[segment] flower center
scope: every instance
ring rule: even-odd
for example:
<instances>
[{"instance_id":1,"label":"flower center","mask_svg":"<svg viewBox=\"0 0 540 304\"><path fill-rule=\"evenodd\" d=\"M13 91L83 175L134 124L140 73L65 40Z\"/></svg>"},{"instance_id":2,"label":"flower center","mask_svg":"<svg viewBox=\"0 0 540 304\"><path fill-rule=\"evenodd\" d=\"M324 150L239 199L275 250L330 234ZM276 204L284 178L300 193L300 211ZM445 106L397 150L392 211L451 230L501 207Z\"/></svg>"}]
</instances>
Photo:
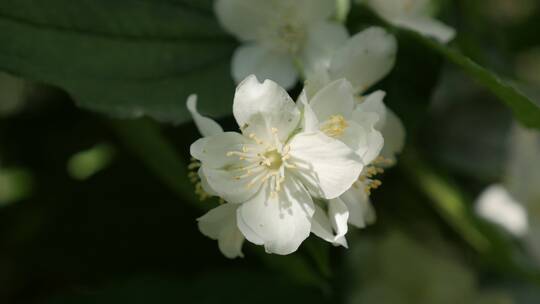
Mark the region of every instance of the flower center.
<instances>
[{"instance_id":1,"label":"flower center","mask_svg":"<svg viewBox=\"0 0 540 304\"><path fill-rule=\"evenodd\" d=\"M266 160L265 165L267 167L271 170L277 170L282 166L283 162L283 156L276 150L272 150L264 153L263 156Z\"/></svg>"},{"instance_id":2,"label":"flower center","mask_svg":"<svg viewBox=\"0 0 540 304\"><path fill-rule=\"evenodd\" d=\"M254 134L249 134L249 138L253 140L253 143L243 145L241 151L231 151L226 153L228 157L237 156L241 161L245 161L243 166L231 168L230 171L237 173L232 177L237 180L246 179L250 179L246 185L248 188L257 185L261 185L268 182L271 188L271 195L274 196L280 192L281 186L285 179L285 168L291 169L296 167L288 162L290 158L290 146L281 144L277 135L279 130L272 128L273 139L270 143L260 139Z\"/></svg>"},{"instance_id":3,"label":"flower center","mask_svg":"<svg viewBox=\"0 0 540 304\"><path fill-rule=\"evenodd\" d=\"M340 137L345 131L348 126L348 124L345 118L341 115L333 115L326 121L325 121L321 127L321 131L325 133L327 135L331 137L336 138Z\"/></svg>"}]
</instances>

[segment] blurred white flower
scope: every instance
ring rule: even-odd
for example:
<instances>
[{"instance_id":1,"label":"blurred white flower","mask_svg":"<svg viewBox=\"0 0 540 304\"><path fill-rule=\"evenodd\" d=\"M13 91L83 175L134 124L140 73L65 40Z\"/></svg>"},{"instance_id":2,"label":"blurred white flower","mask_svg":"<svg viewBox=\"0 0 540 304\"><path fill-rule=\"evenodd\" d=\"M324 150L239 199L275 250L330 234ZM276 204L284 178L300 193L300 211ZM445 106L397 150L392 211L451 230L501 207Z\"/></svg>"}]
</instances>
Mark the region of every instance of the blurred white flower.
<instances>
[{"instance_id":1,"label":"blurred white flower","mask_svg":"<svg viewBox=\"0 0 540 304\"><path fill-rule=\"evenodd\" d=\"M374 10L379 15L387 21L397 26L416 31L426 36L434 38L443 43L447 43L455 37L455 30L432 17L433 5L433 0L358 0L364 2Z\"/></svg>"},{"instance_id":2,"label":"blurred white flower","mask_svg":"<svg viewBox=\"0 0 540 304\"><path fill-rule=\"evenodd\" d=\"M476 210L480 216L501 226L514 235L519 237L523 237L535 256L540 260L540 142L540 131L524 129L516 124L512 130L508 147L508 158L505 178L502 185L493 185L487 188L479 197L476 203Z\"/></svg>"},{"instance_id":3,"label":"blurred white flower","mask_svg":"<svg viewBox=\"0 0 540 304\"><path fill-rule=\"evenodd\" d=\"M224 199L226 203L199 219L199 226L202 232L212 238L219 240L221 250L228 257L242 256L240 249L243 238L238 235L235 225L246 239L253 243L264 246L268 253L287 254L294 252L311 231L311 218L316 210L312 198L334 199L344 193L355 182L363 167L360 157L346 145L318 130L306 130L301 128L301 112L284 89L271 80L260 83L255 76L250 76L238 85L234 99L233 113L242 133L222 132L213 121L198 115L192 98L188 105L195 114L196 123L203 132L209 135L198 140L191 147L191 155L202 163L199 172L204 187L210 192Z\"/></svg>"},{"instance_id":4,"label":"blurred white flower","mask_svg":"<svg viewBox=\"0 0 540 304\"><path fill-rule=\"evenodd\" d=\"M527 213L523 205L516 201L507 190L504 186L496 184L490 186L481 193L475 205L476 212L486 219L507 229L512 234L518 237L522 237L527 233L528 227Z\"/></svg>"},{"instance_id":5,"label":"blurred white flower","mask_svg":"<svg viewBox=\"0 0 540 304\"><path fill-rule=\"evenodd\" d=\"M305 71L306 77L306 88L308 95L312 95L318 91L324 86L331 81L343 78L347 79L353 86L355 93L362 94L369 88L383 78L391 71L395 64L397 51L397 42L395 37L382 28L378 27L371 27L356 34L339 45L331 52L329 56L317 58Z\"/></svg>"},{"instance_id":6,"label":"blurred white flower","mask_svg":"<svg viewBox=\"0 0 540 304\"><path fill-rule=\"evenodd\" d=\"M261 79L271 79L286 88L290 88L297 82L299 75L297 67L310 64L311 60L324 57L336 47L344 42L348 36L346 29L340 24L328 20L335 13L336 3L332 0L218 0L215 3L215 11L223 27L244 43L234 54L232 62L232 74L237 83L249 75L254 74Z\"/></svg>"},{"instance_id":7,"label":"blurred white flower","mask_svg":"<svg viewBox=\"0 0 540 304\"><path fill-rule=\"evenodd\" d=\"M509 304L513 302L509 296L500 291L489 290L484 291L479 288L474 272L449 253L450 251L444 243L436 242L437 246L427 246L426 242L420 243L400 233L393 233L380 239L370 241L362 238L362 246L354 247L349 255L349 272L353 274L351 290L347 303L384 304L452 304L456 303L465 304Z\"/></svg>"}]
</instances>

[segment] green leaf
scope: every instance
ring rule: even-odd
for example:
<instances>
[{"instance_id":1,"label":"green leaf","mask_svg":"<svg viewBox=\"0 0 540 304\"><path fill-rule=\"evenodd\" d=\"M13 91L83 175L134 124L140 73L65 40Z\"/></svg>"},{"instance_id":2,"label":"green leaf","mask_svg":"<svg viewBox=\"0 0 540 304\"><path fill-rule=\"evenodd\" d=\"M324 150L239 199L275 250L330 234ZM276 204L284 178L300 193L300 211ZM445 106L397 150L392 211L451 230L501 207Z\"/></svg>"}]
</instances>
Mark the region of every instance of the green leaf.
<instances>
[{"instance_id":1,"label":"green leaf","mask_svg":"<svg viewBox=\"0 0 540 304\"><path fill-rule=\"evenodd\" d=\"M476 218L457 187L448 182L445 178L441 176L426 163L422 162L414 153L410 152L403 155L400 160L402 167L411 178L418 186L418 187L430 200L443 219L453 227L464 239L469 245L477 251L482 253L486 253L491 250L493 245L490 239L478 227Z\"/></svg>"},{"instance_id":2,"label":"green leaf","mask_svg":"<svg viewBox=\"0 0 540 304\"><path fill-rule=\"evenodd\" d=\"M487 262L495 269L503 273L509 273L530 280L536 284L540 284L540 273L537 267L530 264L525 256L515 245L508 235L504 234L498 227L479 218L474 212L471 201L456 183L421 159L412 149L404 153L400 160L400 167L403 171L424 195L428 198L434 209L440 214L441 218L461 236L466 243L478 253L482 262Z\"/></svg>"},{"instance_id":3,"label":"green leaf","mask_svg":"<svg viewBox=\"0 0 540 304\"><path fill-rule=\"evenodd\" d=\"M400 30L400 33L411 37L430 48L441 55L449 61L461 68L461 70L471 77L478 83L489 90L513 111L515 118L528 127L540 129L540 108L536 103L520 90L493 72L481 66L457 50L446 46L412 31Z\"/></svg>"},{"instance_id":4,"label":"green leaf","mask_svg":"<svg viewBox=\"0 0 540 304\"><path fill-rule=\"evenodd\" d=\"M376 24L386 27L396 34L399 40L400 48L404 41L408 43L415 43L423 46L454 64L478 83L487 89L513 111L515 118L528 127L536 128L540 128L540 100L534 101L521 91L510 83L495 73L481 66L463 54L458 50L442 44L434 40L413 31L393 26L381 18L365 5L358 4L353 7L347 26L355 32L364 27ZM415 75L415 77L408 77L428 82L432 81L429 75L424 75L411 68L408 75ZM423 59L422 55L416 58Z\"/></svg>"},{"instance_id":5,"label":"green leaf","mask_svg":"<svg viewBox=\"0 0 540 304\"><path fill-rule=\"evenodd\" d=\"M82 0L78 1L62 0L39 1L35 0L2 0L0 7L0 69L31 79L58 86L66 90L82 107L122 117L138 117L147 115L163 121L180 123L189 120L190 116L185 109L185 98L192 93L200 94L200 105L203 112L216 116L230 113L234 85L230 75L229 63L235 44L221 29L212 12L212 1L176 0Z\"/></svg>"}]
</instances>

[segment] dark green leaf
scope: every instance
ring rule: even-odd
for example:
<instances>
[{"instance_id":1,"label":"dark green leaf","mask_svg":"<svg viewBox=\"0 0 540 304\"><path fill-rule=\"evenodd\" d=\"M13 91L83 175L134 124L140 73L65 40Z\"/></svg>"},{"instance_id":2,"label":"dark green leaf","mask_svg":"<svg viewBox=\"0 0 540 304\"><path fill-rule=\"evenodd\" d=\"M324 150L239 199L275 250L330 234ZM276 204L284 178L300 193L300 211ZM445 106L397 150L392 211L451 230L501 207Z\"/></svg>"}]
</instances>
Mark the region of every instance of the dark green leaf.
<instances>
[{"instance_id":1,"label":"dark green leaf","mask_svg":"<svg viewBox=\"0 0 540 304\"><path fill-rule=\"evenodd\" d=\"M121 0L117 1L99 0L83 0L79 1L59 0L44 1L30 0L5 0L0 2L0 68L24 77L58 86L68 91L80 106L122 117L136 117L148 115L163 121L180 122L190 119L185 108L185 98L192 93L200 94L202 111L211 115L222 115L230 112L233 88L229 70L229 62L235 44L221 29L212 12L211 1L175 0Z\"/></svg>"},{"instance_id":2,"label":"dark green leaf","mask_svg":"<svg viewBox=\"0 0 540 304\"><path fill-rule=\"evenodd\" d=\"M487 89L512 110L516 119L528 127L540 128L540 109L539 104L534 101L525 94L510 83L495 73L481 66L463 54L458 50L442 44L432 39L412 31L395 27L380 18L373 12L364 5L356 5L353 9L351 13L354 18L350 18L348 26L356 31L358 28L376 24L384 26L390 29L399 37L400 48L404 41L408 43L415 43L423 46L454 64L478 83ZM402 78L406 81L409 77L429 82L433 80L429 76L418 73L416 69L410 69L408 78ZM420 55L412 58L417 58L414 60L422 60L424 56Z\"/></svg>"},{"instance_id":3,"label":"dark green leaf","mask_svg":"<svg viewBox=\"0 0 540 304\"><path fill-rule=\"evenodd\" d=\"M194 188L188 179L188 166L183 160L167 138L161 135L159 127L151 122L142 120L136 120L132 121L113 121L112 126L126 147L134 153L144 164L149 169L166 185L179 196L186 199L190 202L197 202L194 193ZM197 203L195 206L200 208L203 206Z\"/></svg>"},{"instance_id":4,"label":"dark green leaf","mask_svg":"<svg viewBox=\"0 0 540 304\"><path fill-rule=\"evenodd\" d=\"M443 56L449 61L458 66L468 75L495 95L513 111L515 118L528 127L535 128L540 128L540 107L532 100L514 86L509 83L493 72L481 66L455 49L448 47L414 32L402 30L403 35L410 36Z\"/></svg>"},{"instance_id":5,"label":"dark green leaf","mask_svg":"<svg viewBox=\"0 0 540 304\"><path fill-rule=\"evenodd\" d=\"M474 211L471 201L456 183L421 159L413 149L405 152L400 161L400 166L422 193L428 198L434 208L448 225L452 227L463 239L467 244L477 252L482 259L496 269L504 273L509 273L529 279L540 284L540 273L527 262L522 253L514 245L511 239L495 226L479 218Z\"/></svg>"}]
</instances>

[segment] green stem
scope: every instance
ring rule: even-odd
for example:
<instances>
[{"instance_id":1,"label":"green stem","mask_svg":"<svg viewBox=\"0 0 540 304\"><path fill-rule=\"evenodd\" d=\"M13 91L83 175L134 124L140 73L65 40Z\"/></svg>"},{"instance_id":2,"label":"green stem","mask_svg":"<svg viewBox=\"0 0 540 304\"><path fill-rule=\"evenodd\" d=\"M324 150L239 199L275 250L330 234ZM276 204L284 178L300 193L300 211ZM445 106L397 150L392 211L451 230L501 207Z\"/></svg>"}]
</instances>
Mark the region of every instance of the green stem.
<instances>
[{"instance_id":1,"label":"green stem","mask_svg":"<svg viewBox=\"0 0 540 304\"><path fill-rule=\"evenodd\" d=\"M466 243L476 251L481 259L502 273L509 273L540 285L540 272L534 267L525 262L527 258L515 248L514 243L498 229L481 220L474 212L471 202L467 200L460 188L447 177L439 172L421 159L415 151L410 150L405 152L400 160L400 167L411 179L418 188L430 201L433 207L439 214L456 232L462 236Z\"/></svg>"}]
</instances>

